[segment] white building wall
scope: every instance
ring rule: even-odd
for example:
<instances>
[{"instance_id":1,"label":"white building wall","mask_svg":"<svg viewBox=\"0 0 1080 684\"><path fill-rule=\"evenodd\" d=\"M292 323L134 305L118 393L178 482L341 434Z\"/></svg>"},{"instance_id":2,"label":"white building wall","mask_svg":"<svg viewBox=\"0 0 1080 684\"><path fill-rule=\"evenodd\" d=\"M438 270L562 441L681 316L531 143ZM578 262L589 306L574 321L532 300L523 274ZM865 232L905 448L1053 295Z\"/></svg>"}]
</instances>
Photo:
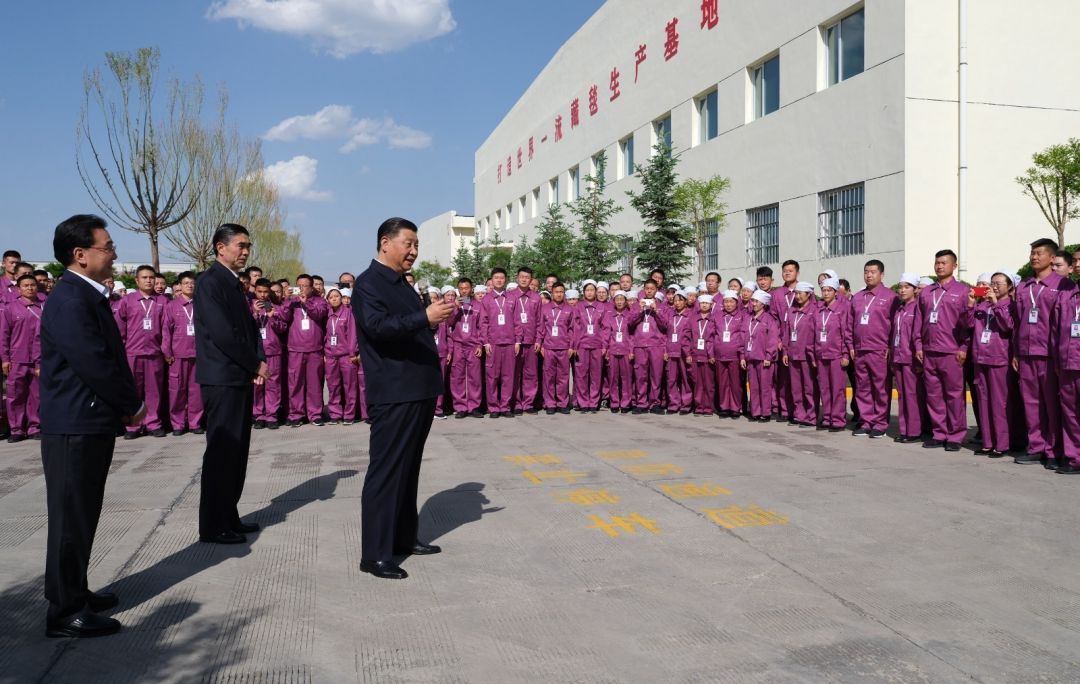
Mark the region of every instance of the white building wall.
<instances>
[{"instance_id":1,"label":"white building wall","mask_svg":"<svg viewBox=\"0 0 1080 684\"><path fill-rule=\"evenodd\" d=\"M420 243L418 261L435 261L445 267L449 267L459 248L471 244L474 232L477 228L477 221L471 216L460 215L452 210L423 221L418 227L418 236Z\"/></svg>"}]
</instances>

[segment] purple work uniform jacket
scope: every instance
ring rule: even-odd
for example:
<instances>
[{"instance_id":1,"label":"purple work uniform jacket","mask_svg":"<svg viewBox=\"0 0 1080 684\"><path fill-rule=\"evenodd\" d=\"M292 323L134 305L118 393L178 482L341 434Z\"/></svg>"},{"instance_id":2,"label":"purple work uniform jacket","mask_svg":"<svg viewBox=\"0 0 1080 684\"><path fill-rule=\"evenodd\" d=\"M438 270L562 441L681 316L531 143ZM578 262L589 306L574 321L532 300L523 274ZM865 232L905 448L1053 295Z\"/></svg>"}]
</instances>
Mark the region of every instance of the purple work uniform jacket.
<instances>
[{"instance_id":1,"label":"purple work uniform jacket","mask_svg":"<svg viewBox=\"0 0 1080 684\"><path fill-rule=\"evenodd\" d=\"M133 292L124 297L118 309L120 334L129 357L140 356L160 356L161 350L166 306L168 302L165 298L158 295L145 296L140 292Z\"/></svg>"},{"instance_id":2,"label":"purple work uniform jacket","mask_svg":"<svg viewBox=\"0 0 1080 684\"><path fill-rule=\"evenodd\" d=\"M256 301L251 303L253 315L258 327L266 356L278 356L287 353L285 342L289 327L289 319L290 309L285 305L276 305L268 301L270 309L263 309L258 306L260 302Z\"/></svg>"},{"instance_id":3,"label":"purple work uniform jacket","mask_svg":"<svg viewBox=\"0 0 1080 684\"><path fill-rule=\"evenodd\" d=\"M744 348L748 314L738 306L734 312L728 313L720 309L713 309L712 318L716 332L714 344L713 358L722 361L739 360L740 350Z\"/></svg>"},{"instance_id":4,"label":"purple work uniform jacket","mask_svg":"<svg viewBox=\"0 0 1080 684\"><path fill-rule=\"evenodd\" d=\"M479 316L475 302L459 305L449 320L451 327L451 336L453 349L459 353L474 353L475 349L483 345L483 340L477 324Z\"/></svg>"},{"instance_id":5,"label":"purple work uniform jacket","mask_svg":"<svg viewBox=\"0 0 1080 684\"><path fill-rule=\"evenodd\" d=\"M329 312L329 306L324 298L316 296L312 296L302 303L300 299L294 299L288 303L290 322L287 340L287 347L290 352L322 352L324 343L325 327ZM305 320L307 324L305 330Z\"/></svg>"},{"instance_id":6,"label":"purple work uniform jacket","mask_svg":"<svg viewBox=\"0 0 1080 684\"><path fill-rule=\"evenodd\" d=\"M952 354L960 351L967 351L970 340L970 330L967 324L967 306L969 287L955 280L946 284L936 283L925 288L919 293L916 318L914 328L915 351Z\"/></svg>"},{"instance_id":7,"label":"purple work uniform jacket","mask_svg":"<svg viewBox=\"0 0 1080 684\"><path fill-rule=\"evenodd\" d=\"M537 342L545 349L558 350L570 350L576 331L575 311L567 303L559 304L552 302L543 306L540 318Z\"/></svg>"},{"instance_id":8,"label":"purple work uniform jacket","mask_svg":"<svg viewBox=\"0 0 1080 684\"><path fill-rule=\"evenodd\" d=\"M39 365L41 360L40 341L40 329L43 306L38 302L29 303L20 296L17 300L9 301L0 314L0 360L6 363L29 364Z\"/></svg>"},{"instance_id":9,"label":"purple work uniform jacket","mask_svg":"<svg viewBox=\"0 0 1080 684\"><path fill-rule=\"evenodd\" d=\"M445 359L452 351L452 341L451 328L448 320L442 322L433 332L435 343L438 350L438 355L440 359Z\"/></svg>"},{"instance_id":10,"label":"purple work uniform jacket","mask_svg":"<svg viewBox=\"0 0 1080 684\"><path fill-rule=\"evenodd\" d=\"M606 345L603 323L605 314L603 306L597 302L589 302L582 300L574 311L576 320L575 335L572 348L576 350L583 349L603 349Z\"/></svg>"},{"instance_id":11,"label":"purple work uniform jacket","mask_svg":"<svg viewBox=\"0 0 1080 684\"><path fill-rule=\"evenodd\" d=\"M759 317L747 316L744 339L745 343L741 352L741 359L749 361L763 361L768 360L771 364L776 361L779 339L778 323L776 317L769 315L767 308Z\"/></svg>"},{"instance_id":12,"label":"purple work uniform jacket","mask_svg":"<svg viewBox=\"0 0 1080 684\"><path fill-rule=\"evenodd\" d=\"M839 300L835 299L830 306L822 303L816 307L811 323L811 347L810 351L815 360L835 360L848 356L852 347L852 331L850 323L850 308Z\"/></svg>"},{"instance_id":13,"label":"purple work uniform jacket","mask_svg":"<svg viewBox=\"0 0 1080 684\"><path fill-rule=\"evenodd\" d=\"M177 296L165 306L164 326L161 350L163 355L167 358L174 358L193 359L196 355L195 345L194 310L193 300L187 299L181 296Z\"/></svg>"},{"instance_id":14,"label":"purple work uniform jacket","mask_svg":"<svg viewBox=\"0 0 1080 684\"><path fill-rule=\"evenodd\" d=\"M972 331L971 345L974 363L983 366L1003 367L1009 365L1011 341L1014 325L1011 298L1005 297L994 304L988 301L979 302L975 307L967 309L965 323Z\"/></svg>"},{"instance_id":15,"label":"purple work uniform jacket","mask_svg":"<svg viewBox=\"0 0 1080 684\"><path fill-rule=\"evenodd\" d=\"M519 288L515 288L507 296L513 303L513 317L515 328L515 334L522 344L531 345L535 344L542 301L539 294L528 290L522 292Z\"/></svg>"},{"instance_id":16,"label":"purple work uniform jacket","mask_svg":"<svg viewBox=\"0 0 1080 684\"><path fill-rule=\"evenodd\" d=\"M1014 319L1015 323L1012 339L1012 353L1019 357L1049 357L1050 341L1052 336L1050 316L1056 307L1058 299L1071 297L1070 291L1076 287L1071 281L1051 271L1041 282L1031 278L1025 279L1016 289L1013 302Z\"/></svg>"},{"instance_id":17,"label":"purple work uniform jacket","mask_svg":"<svg viewBox=\"0 0 1080 684\"><path fill-rule=\"evenodd\" d=\"M894 365L910 365L915 361L914 330L918 304L918 299L914 298L906 303L902 303L894 317L893 332L893 338L891 344L891 360Z\"/></svg>"},{"instance_id":18,"label":"purple work uniform jacket","mask_svg":"<svg viewBox=\"0 0 1080 684\"><path fill-rule=\"evenodd\" d=\"M776 320L781 326L777 330L782 330L782 325L786 323L792 311L795 307L795 289L790 289L785 285L773 288L770 292L772 298L768 312L772 314Z\"/></svg>"},{"instance_id":19,"label":"purple work uniform jacket","mask_svg":"<svg viewBox=\"0 0 1080 684\"><path fill-rule=\"evenodd\" d=\"M852 347L856 352L877 351L886 351L892 347L892 322L899 305L899 298L897 294L882 284L875 287L862 290L854 294L851 300L850 321L852 333Z\"/></svg>"},{"instance_id":20,"label":"purple work uniform jacket","mask_svg":"<svg viewBox=\"0 0 1080 684\"><path fill-rule=\"evenodd\" d=\"M665 339L667 332L667 327L664 314L658 310L639 306L637 310L640 314L632 331L632 348L663 348L665 344Z\"/></svg>"},{"instance_id":21,"label":"purple work uniform jacket","mask_svg":"<svg viewBox=\"0 0 1080 684\"><path fill-rule=\"evenodd\" d=\"M789 312L787 320L781 326L781 336L780 343L784 354L788 356L789 360L800 361L812 360L813 354L813 323L817 310L817 306L813 300L809 300L804 308L792 308Z\"/></svg>"},{"instance_id":22,"label":"purple work uniform jacket","mask_svg":"<svg viewBox=\"0 0 1080 684\"><path fill-rule=\"evenodd\" d=\"M1051 353L1056 359L1059 370L1080 371L1080 288L1071 288L1067 290L1062 290L1056 300L1056 307L1052 318L1053 328L1051 343Z\"/></svg>"},{"instance_id":23,"label":"purple work uniform jacket","mask_svg":"<svg viewBox=\"0 0 1080 684\"><path fill-rule=\"evenodd\" d=\"M501 294L491 289L479 304L479 325L484 343L499 346L513 345L522 341L515 323L513 302L505 291Z\"/></svg>"},{"instance_id":24,"label":"purple work uniform jacket","mask_svg":"<svg viewBox=\"0 0 1080 684\"><path fill-rule=\"evenodd\" d=\"M698 311L696 316L688 317L687 324L687 334L681 335L682 341L682 356L691 358L698 363L708 362L710 358L715 359L714 352L717 338L715 323L709 316Z\"/></svg>"},{"instance_id":25,"label":"purple work uniform jacket","mask_svg":"<svg viewBox=\"0 0 1080 684\"><path fill-rule=\"evenodd\" d=\"M700 316L700 312L695 312L686 307L680 314L672 307L668 307L665 313L667 330L665 340L665 352L672 356L686 357L686 350L690 340L690 322ZM711 355L711 347L707 352Z\"/></svg>"},{"instance_id":26,"label":"purple work uniform jacket","mask_svg":"<svg viewBox=\"0 0 1080 684\"><path fill-rule=\"evenodd\" d=\"M354 357L358 355L358 341L356 337L356 328L351 308L342 304L336 311L329 309L326 321L323 352L325 356L334 358L347 357Z\"/></svg>"},{"instance_id":27,"label":"purple work uniform jacket","mask_svg":"<svg viewBox=\"0 0 1080 684\"><path fill-rule=\"evenodd\" d=\"M641 316L640 310L635 311L628 308L621 312L614 309L604 317L602 323L605 329L607 338L606 347L609 355L626 356L633 352L630 331L632 327Z\"/></svg>"}]
</instances>

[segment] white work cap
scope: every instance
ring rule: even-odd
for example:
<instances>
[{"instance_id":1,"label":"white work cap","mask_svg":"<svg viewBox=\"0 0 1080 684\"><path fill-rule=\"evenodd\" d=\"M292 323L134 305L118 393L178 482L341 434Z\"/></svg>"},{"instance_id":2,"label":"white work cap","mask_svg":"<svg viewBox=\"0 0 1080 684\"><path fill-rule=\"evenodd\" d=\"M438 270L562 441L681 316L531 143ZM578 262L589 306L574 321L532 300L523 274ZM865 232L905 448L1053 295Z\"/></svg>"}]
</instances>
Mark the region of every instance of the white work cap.
<instances>
[{"instance_id":1,"label":"white work cap","mask_svg":"<svg viewBox=\"0 0 1080 684\"><path fill-rule=\"evenodd\" d=\"M1018 286L1022 282L1022 278L1017 274L1012 272L1009 272L1005 274L1010 278L1012 282L1014 287Z\"/></svg>"},{"instance_id":2,"label":"white work cap","mask_svg":"<svg viewBox=\"0 0 1080 684\"><path fill-rule=\"evenodd\" d=\"M988 283L991 282L993 276L993 272L983 272L978 275L976 282L978 283L980 282L984 282Z\"/></svg>"},{"instance_id":3,"label":"white work cap","mask_svg":"<svg viewBox=\"0 0 1080 684\"><path fill-rule=\"evenodd\" d=\"M440 291L443 296L450 293L458 293L455 287L450 285L446 285Z\"/></svg>"},{"instance_id":4,"label":"white work cap","mask_svg":"<svg viewBox=\"0 0 1080 684\"><path fill-rule=\"evenodd\" d=\"M570 289L565 292L566 298L571 299L576 299L580 298L580 294L578 290L574 289Z\"/></svg>"},{"instance_id":5,"label":"white work cap","mask_svg":"<svg viewBox=\"0 0 1080 684\"><path fill-rule=\"evenodd\" d=\"M722 299L739 299L739 293L734 290L725 290L722 295Z\"/></svg>"},{"instance_id":6,"label":"white work cap","mask_svg":"<svg viewBox=\"0 0 1080 684\"><path fill-rule=\"evenodd\" d=\"M771 295L763 290L758 289L753 292L752 299L759 301L765 305L769 305L771 301Z\"/></svg>"},{"instance_id":7,"label":"white work cap","mask_svg":"<svg viewBox=\"0 0 1080 684\"><path fill-rule=\"evenodd\" d=\"M474 288L474 292L477 294L485 294L487 291L487 287L484 285L479 285Z\"/></svg>"},{"instance_id":8,"label":"white work cap","mask_svg":"<svg viewBox=\"0 0 1080 684\"><path fill-rule=\"evenodd\" d=\"M350 297L351 299L352 294L352 290L349 288L343 288L341 289L340 290L340 294L344 297Z\"/></svg>"},{"instance_id":9,"label":"white work cap","mask_svg":"<svg viewBox=\"0 0 1080 684\"><path fill-rule=\"evenodd\" d=\"M707 303L711 304L713 301L713 296L708 294L703 294L698 297L697 301L700 303Z\"/></svg>"},{"instance_id":10,"label":"white work cap","mask_svg":"<svg viewBox=\"0 0 1080 684\"><path fill-rule=\"evenodd\" d=\"M439 288L433 286L429 286L427 289L427 293L430 295L441 295L441 292Z\"/></svg>"},{"instance_id":11,"label":"white work cap","mask_svg":"<svg viewBox=\"0 0 1080 684\"><path fill-rule=\"evenodd\" d=\"M799 281L795 287L795 291L799 291L804 292L813 293L815 288L811 283L803 281Z\"/></svg>"},{"instance_id":12,"label":"white work cap","mask_svg":"<svg viewBox=\"0 0 1080 684\"><path fill-rule=\"evenodd\" d=\"M598 285L596 281L592 279L587 279L583 281L581 285L581 286L583 290L586 286L591 284L595 286Z\"/></svg>"},{"instance_id":13,"label":"white work cap","mask_svg":"<svg viewBox=\"0 0 1080 684\"><path fill-rule=\"evenodd\" d=\"M831 269L827 269L821 272L830 278L839 280L838 274L835 270Z\"/></svg>"},{"instance_id":14,"label":"white work cap","mask_svg":"<svg viewBox=\"0 0 1080 684\"><path fill-rule=\"evenodd\" d=\"M924 287L929 286L934 284L934 281L928 277L924 276L919 278L918 284L920 287Z\"/></svg>"},{"instance_id":15,"label":"white work cap","mask_svg":"<svg viewBox=\"0 0 1080 684\"><path fill-rule=\"evenodd\" d=\"M616 298L620 297L627 298L627 294L626 292L621 290L617 290L613 295L613 299Z\"/></svg>"},{"instance_id":16,"label":"white work cap","mask_svg":"<svg viewBox=\"0 0 1080 684\"><path fill-rule=\"evenodd\" d=\"M834 290L839 290L840 284L839 279L835 277L829 277L822 282L821 287L824 288L828 287Z\"/></svg>"},{"instance_id":17,"label":"white work cap","mask_svg":"<svg viewBox=\"0 0 1080 684\"><path fill-rule=\"evenodd\" d=\"M742 289L748 289L753 292L759 290L757 285L755 281L750 281L743 284Z\"/></svg>"},{"instance_id":18,"label":"white work cap","mask_svg":"<svg viewBox=\"0 0 1080 684\"><path fill-rule=\"evenodd\" d=\"M699 291L703 291L707 290L707 283L704 281L700 281L697 286Z\"/></svg>"},{"instance_id":19,"label":"white work cap","mask_svg":"<svg viewBox=\"0 0 1080 684\"><path fill-rule=\"evenodd\" d=\"M901 276L898 282L901 283L906 283L916 287L918 286L920 281L920 277L916 274L907 272L901 274Z\"/></svg>"}]
</instances>

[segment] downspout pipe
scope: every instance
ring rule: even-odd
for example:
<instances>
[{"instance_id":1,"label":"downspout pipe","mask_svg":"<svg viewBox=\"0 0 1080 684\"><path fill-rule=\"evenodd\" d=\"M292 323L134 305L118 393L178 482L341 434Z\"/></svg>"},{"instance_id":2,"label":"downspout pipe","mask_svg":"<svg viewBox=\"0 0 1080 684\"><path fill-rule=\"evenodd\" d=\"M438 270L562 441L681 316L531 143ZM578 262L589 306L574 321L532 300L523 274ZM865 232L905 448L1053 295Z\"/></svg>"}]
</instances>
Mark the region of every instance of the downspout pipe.
<instances>
[{"instance_id":1,"label":"downspout pipe","mask_svg":"<svg viewBox=\"0 0 1080 684\"><path fill-rule=\"evenodd\" d=\"M958 252L959 256L958 279L963 281L967 273L969 264L967 219L968 199L967 177L968 173L967 140L968 133L967 116L968 101L967 88L967 71L968 67L967 46L967 22L968 0L959 0L959 12L958 41L959 45L958 62Z\"/></svg>"}]
</instances>

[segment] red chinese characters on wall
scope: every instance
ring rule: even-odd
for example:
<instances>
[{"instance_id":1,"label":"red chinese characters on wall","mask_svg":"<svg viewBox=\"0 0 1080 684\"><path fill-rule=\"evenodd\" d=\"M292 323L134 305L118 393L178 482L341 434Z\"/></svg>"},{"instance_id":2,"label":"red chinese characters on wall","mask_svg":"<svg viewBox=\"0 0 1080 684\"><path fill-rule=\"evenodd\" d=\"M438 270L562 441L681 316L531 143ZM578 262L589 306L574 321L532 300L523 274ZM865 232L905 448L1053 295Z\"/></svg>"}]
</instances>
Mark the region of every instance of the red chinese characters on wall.
<instances>
[{"instance_id":1,"label":"red chinese characters on wall","mask_svg":"<svg viewBox=\"0 0 1080 684\"><path fill-rule=\"evenodd\" d=\"M501 164L502 163L500 163L497 168L497 175L498 183L501 184L502 178L502 172L503 168Z\"/></svg>"},{"instance_id":2,"label":"red chinese characters on wall","mask_svg":"<svg viewBox=\"0 0 1080 684\"><path fill-rule=\"evenodd\" d=\"M528 160L532 162L534 155L534 137L530 136L527 147L528 153Z\"/></svg>"},{"instance_id":3,"label":"red chinese characters on wall","mask_svg":"<svg viewBox=\"0 0 1080 684\"><path fill-rule=\"evenodd\" d=\"M710 30L714 28L718 25L718 0L703 0L701 6L701 12L702 14L700 28L704 29L706 28Z\"/></svg>"},{"instance_id":4,"label":"red chinese characters on wall","mask_svg":"<svg viewBox=\"0 0 1080 684\"><path fill-rule=\"evenodd\" d=\"M563 120L561 115L556 115L555 120L555 143L561 140L563 136L562 130L562 126Z\"/></svg>"},{"instance_id":5,"label":"red chinese characters on wall","mask_svg":"<svg viewBox=\"0 0 1080 684\"><path fill-rule=\"evenodd\" d=\"M620 73L617 67L614 67L611 72L609 89L612 91L608 101L613 101L619 97L621 93L619 81L620 77Z\"/></svg>"},{"instance_id":6,"label":"red chinese characters on wall","mask_svg":"<svg viewBox=\"0 0 1080 684\"><path fill-rule=\"evenodd\" d=\"M570 122L571 128L575 128L580 124L580 120L579 97L572 100L570 107Z\"/></svg>"},{"instance_id":7,"label":"red chinese characters on wall","mask_svg":"<svg viewBox=\"0 0 1080 684\"><path fill-rule=\"evenodd\" d=\"M598 86L594 84L589 88L589 112L590 116L595 116L598 111Z\"/></svg>"},{"instance_id":8,"label":"red chinese characters on wall","mask_svg":"<svg viewBox=\"0 0 1080 684\"><path fill-rule=\"evenodd\" d=\"M520 146L517 151L517 167L519 170L522 166L523 156L523 151Z\"/></svg>"},{"instance_id":9,"label":"red chinese characters on wall","mask_svg":"<svg viewBox=\"0 0 1080 684\"><path fill-rule=\"evenodd\" d=\"M679 35L677 30L678 18L674 17L666 26L666 38L664 48L664 52L665 62L671 59L678 53L679 41Z\"/></svg>"},{"instance_id":10,"label":"red chinese characters on wall","mask_svg":"<svg viewBox=\"0 0 1080 684\"><path fill-rule=\"evenodd\" d=\"M511 176L512 172L512 156L508 156L506 163L506 173L507 177Z\"/></svg>"},{"instance_id":11,"label":"red chinese characters on wall","mask_svg":"<svg viewBox=\"0 0 1080 684\"><path fill-rule=\"evenodd\" d=\"M638 80L639 68L640 64L645 61L647 57L646 50L646 44L640 44L635 53L635 76L634 81L636 84Z\"/></svg>"}]
</instances>

